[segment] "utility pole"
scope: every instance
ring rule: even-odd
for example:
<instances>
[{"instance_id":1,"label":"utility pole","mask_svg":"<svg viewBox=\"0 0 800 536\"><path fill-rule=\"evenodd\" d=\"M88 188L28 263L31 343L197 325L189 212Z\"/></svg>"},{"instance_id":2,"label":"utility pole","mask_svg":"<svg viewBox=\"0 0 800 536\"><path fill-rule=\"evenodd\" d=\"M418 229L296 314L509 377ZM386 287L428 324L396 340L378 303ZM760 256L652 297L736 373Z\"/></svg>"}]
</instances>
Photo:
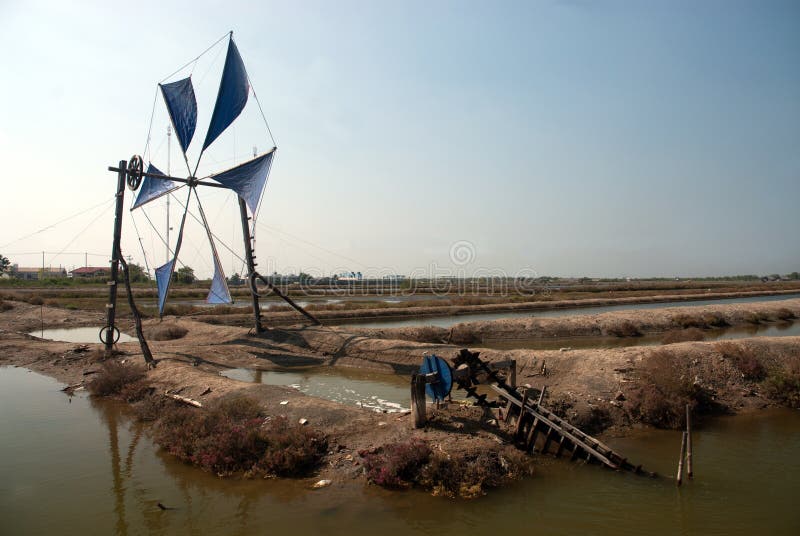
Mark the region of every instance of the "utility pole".
<instances>
[{"instance_id":1,"label":"utility pole","mask_svg":"<svg viewBox=\"0 0 800 536\"><path fill-rule=\"evenodd\" d=\"M170 231L170 198L171 194L167 194L166 197L166 262L170 262L170 237L169 239ZM170 166L171 162L171 125L167 125L168 146L167 161L167 175L170 176L171 172Z\"/></svg>"},{"instance_id":2,"label":"utility pole","mask_svg":"<svg viewBox=\"0 0 800 536\"><path fill-rule=\"evenodd\" d=\"M88 267L88 252L85 252L85 267Z\"/></svg>"}]
</instances>

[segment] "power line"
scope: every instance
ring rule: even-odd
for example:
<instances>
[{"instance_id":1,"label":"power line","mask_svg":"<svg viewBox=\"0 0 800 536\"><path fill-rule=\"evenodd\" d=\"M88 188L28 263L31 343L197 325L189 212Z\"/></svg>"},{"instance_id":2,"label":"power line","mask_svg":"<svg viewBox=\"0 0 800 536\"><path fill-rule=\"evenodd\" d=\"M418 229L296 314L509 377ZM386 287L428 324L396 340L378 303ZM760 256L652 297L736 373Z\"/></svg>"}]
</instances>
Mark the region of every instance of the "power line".
<instances>
[{"instance_id":1,"label":"power line","mask_svg":"<svg viewBox=\"0 0 800 536\"><path fill-rule=\"evenodd\" d=\"M115 199L116 195L110 199L102 201L102 202L80 211L72 215L62 219L52 224L46 226L34 232L16 239L0 246L0 248L4 248L12 244L39 234L74 218L84 214L110 201Z\"/></svg>"}]
</instances>

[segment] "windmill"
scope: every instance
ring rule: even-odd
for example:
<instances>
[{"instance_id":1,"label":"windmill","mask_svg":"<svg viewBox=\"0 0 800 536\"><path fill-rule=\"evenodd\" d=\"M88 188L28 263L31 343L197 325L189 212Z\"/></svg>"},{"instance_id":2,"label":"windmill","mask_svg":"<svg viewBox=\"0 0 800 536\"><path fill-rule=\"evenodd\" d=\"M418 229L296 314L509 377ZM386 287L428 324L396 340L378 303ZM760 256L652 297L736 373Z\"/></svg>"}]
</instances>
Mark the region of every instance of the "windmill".
<instances>
[{"instance_id":1,"label":"windmill","mask_svg":"<svg viewBox=\"0 0 800 536\"><path fill-rule=\"evenodd\" d=\"M229 32L212 47L227 37L227 51L211 119L202 146L193 167L187 154L197 128L198 108L191 74L185 78L157 85L169 118L171 130L177 139L186 165L187 175L183 177L163 173L150 161L145 170L143 158L138 154L107 169L117 173L116 205L106 326L101 330L100 337L109 353L119 336L119 331L115 326L117 289L119 280L119 264L123 265L129 300L146 360L152 362L141 331L141 325L127 278L127 264L122 256L120 244L121 238L125 185L136 194L130 211L135 211L154 200L166 196L171 196L184 187L188 189L174 247L166 240L169 259L155 270L159 317L163 315L183 241L186 218L193 196L196 202L212 255L213 275L206 300L209 304L228 304L233 302L217 249L217 245L197 191L198 187L228 189L237 195L244 247L244 257L252 302L255 333L263 332L260 310L258 281L315 324L319 324L318 320L285 295L267 279L257 272L250 223L254 221L277 149L273 141L272 148L259 155L254 147L253 157L235 166L196 177L203 155L219 136L235 122L245 108L252 92L268 131L272 136L233 37L233 32Z\"/></svg>"}]
</instances>

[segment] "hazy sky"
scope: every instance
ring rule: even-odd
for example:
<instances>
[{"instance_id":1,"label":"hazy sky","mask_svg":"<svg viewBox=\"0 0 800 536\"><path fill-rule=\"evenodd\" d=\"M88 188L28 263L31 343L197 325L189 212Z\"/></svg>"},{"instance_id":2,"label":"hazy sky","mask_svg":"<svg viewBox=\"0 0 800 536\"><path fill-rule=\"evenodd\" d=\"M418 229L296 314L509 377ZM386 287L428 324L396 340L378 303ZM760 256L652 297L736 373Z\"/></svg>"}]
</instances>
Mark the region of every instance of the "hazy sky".
<instances>
[{"instance_id":1,"label":"hazy sky","mask_svg":"<svg viewBox=\"0 0 800 536\"><path fill-rule=\"evenodd\" d=\"M788 272L800 269L800 5L797 1L708 2L332 2L48 2L0 0L0 50L3 74L0 89L0 161L2 165L0 252L22 265L40 265L42 249L49 265L81 266L87 250L90 264L105 265L110 247L115 176L106 167L143 150L156 83L231 29L280 147L258 220L258 254L263 270L329 272L344 269L389 273L486 270L570 276L656 276ZM208 197L215 232L240 253L234 198L221 192ZM217 148L240 161L255 144L261 151L270 145L263 132L242 128ZM222 54L208 60L197 138L204 137L208 114L203 98L213 100ZM196 225L182 259L206 276L210 265ZM144 219L136 218L150 265L163 263L166 253ZM142 254L130 217L126 216L123 249L141 263ZM14 240L101 202L99 208L25 240ZM159 200L148 209L155 224L162 226L166 210ZM163 142L166 120L154 123L153 145ZM241 263L224 251L225 270L238 272ZM467 258L451 260L454 243Z\"/></svg>"}]
</instances>

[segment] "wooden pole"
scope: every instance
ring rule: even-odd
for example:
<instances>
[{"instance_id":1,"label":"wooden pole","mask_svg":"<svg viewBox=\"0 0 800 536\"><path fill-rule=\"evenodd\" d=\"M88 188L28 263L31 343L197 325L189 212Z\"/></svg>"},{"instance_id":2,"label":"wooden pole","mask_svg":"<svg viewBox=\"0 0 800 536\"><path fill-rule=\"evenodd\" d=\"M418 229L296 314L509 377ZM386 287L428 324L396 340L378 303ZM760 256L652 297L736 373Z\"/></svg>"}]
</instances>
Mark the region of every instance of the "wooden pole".
<instances>
[{"instance_id":1,"label":"wooden pole","mask_svg":"<svg viewBox=\"0 0 800 536\"><path fill-rule=\"evenodd\" d=\"M425 426L426 422L425 376L413 373L411 383L411 408L414 419L414 428L421 428Z\"/></svg>"},{"instance_id":2,"label":"wooden pole","mask_svg":"<svg viewBox=\"0 0 800 536\"><path fill-rule=\"evenodd\" d=\"M119 266L119 257L121 237L121 233L123 214L123 208L127 162L123 160L119 162L118 180L116 194L115 219L114 224L110 279L108 283L109 289L109 299L106 305L107 311L107 327L105 335L105 351L106 357L110 355L113 349L115 325L115 317L117 297L117 290Z\"/></svg>"},{"instance_id":3,"label":"wooden pole","mask_svg":"<svg viewBox=\"0 0 800 536\"><path fill-rule=\"evenodd\" d=\"M516 360L511 360L510 364L509 379L509 383L511 387L516 388L517 384L516 382L517 376L517 364Z\"/></svg>"},{"instance_id":4,"label":"wooden pole","mask_svg":"<svg viewBox=\"0 0 800 536\"><path fill-rule=\"evenodd\" d=\"M684 431L682 434L682 438L680 454L677 471L676 480L676 485L681 486L682 482L682 478L683 466L686 449L687 437L687 433Z\"/></svg>"},{"instance_id":5,"label":"wooden pole","mask_svg":"<svg viewBox=\"0 0 800 536\"><path fill-rule=\"evenodd\" d=\"M525 410L527 403L529 394L529 390L525 389L522 400L522 406L520 410L519 417L516 424L515 439L520 437L520 435L523 429L523 423L525 419L526 412Z\"/></svg>"},{"instance_id":6,"label":"wooden pole","mask_svg":"<svg viewBox=\"0 0 800 536\"><path fill-rule=\"evenodd\" d=\"M251 281L251 296L254 319L254 328L256 333L263 333L263 328L261 322L261 314L258 294L255 291L255 280L253 279L255 272L255 257L253 251L252 239L249 224L250 218L248 215L246 203L242 197L238 196L245 252L246 261L248 272L248 277Z\"/></svg>"},{"instance_id":7,"label":"wooden pole","mask_svg":"<svg viewBox=\"0 0 800 536\"><path fill-rule=\"evenodd\" d=\"M692 451L691 423L691 414L690 407L687 403L686 408L686 424L687 446L686 457L687 475L690 479L693 478Z\"/></svg>"},{"instance_id":8,"label":"wooden pole","mask_svg":"<svg viewBox=\"0 0 800 536\"><path fill-rule=\"evenodd\" d=\"M542 403L545 395L546 393L547 387L545 384L542 389L540 393L540 395L537 402L537 406L541 406Z\"/></svg>"}]
</instances>

